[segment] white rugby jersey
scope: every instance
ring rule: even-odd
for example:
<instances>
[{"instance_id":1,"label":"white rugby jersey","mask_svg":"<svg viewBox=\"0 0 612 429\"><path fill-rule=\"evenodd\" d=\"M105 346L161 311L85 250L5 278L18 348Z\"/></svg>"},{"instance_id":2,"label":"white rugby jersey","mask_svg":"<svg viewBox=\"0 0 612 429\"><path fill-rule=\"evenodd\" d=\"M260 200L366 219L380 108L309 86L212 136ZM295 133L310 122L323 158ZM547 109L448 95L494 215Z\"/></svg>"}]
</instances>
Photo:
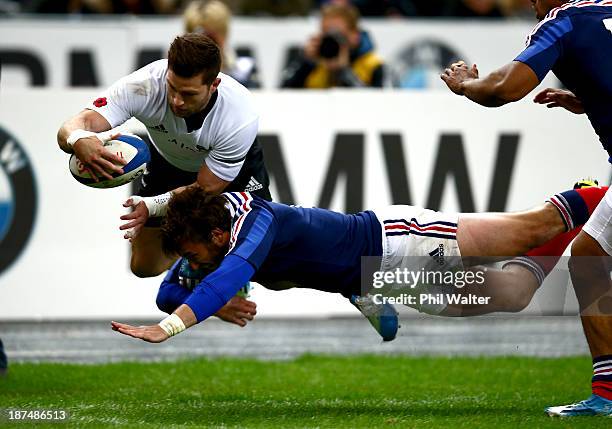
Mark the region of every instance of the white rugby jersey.
<instances>
[{"instance_id":1,"label":"white rugby jersey","mask_svg":"<svg viewBox=\"0 0 612 429\"><path fill-rule=\"evenodd\" d=\"M100 113L110 124L113 128L134 117L144 124L153 143L161 155L171 164L184 171L197 172L204 162L215 175L224 180L231 181L237 176L244 162L245 157L256 137L258 129L258 115L255 109L253 98L249 91L231 77L220 73L221 82L217 89L218 95L213 107L206 116L200 128L189 132L185 120L174 115L167 100L167 60L163 59L154 62L117 81L86 108Z\"/></svg>"}]
</instances>

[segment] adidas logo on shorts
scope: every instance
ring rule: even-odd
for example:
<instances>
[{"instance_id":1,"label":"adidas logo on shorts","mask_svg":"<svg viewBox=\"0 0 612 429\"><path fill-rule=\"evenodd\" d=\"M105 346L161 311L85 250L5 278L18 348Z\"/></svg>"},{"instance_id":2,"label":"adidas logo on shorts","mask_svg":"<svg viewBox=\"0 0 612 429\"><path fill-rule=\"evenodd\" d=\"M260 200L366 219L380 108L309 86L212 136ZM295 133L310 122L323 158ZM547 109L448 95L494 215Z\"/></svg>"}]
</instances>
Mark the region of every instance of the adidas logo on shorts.
<instances>
[{"instance_id":1,"label":"adidas logo on shorts","mask_svg":"<svg viewBox=\"0 0 612 429\"><path fill-rule=\"evenodd\" d=\"M433 251L429 252L429 254L440 266L444 265L444 246L443 244L439 244L439 246L435 249Z\"/></svg>"}]
</instances>

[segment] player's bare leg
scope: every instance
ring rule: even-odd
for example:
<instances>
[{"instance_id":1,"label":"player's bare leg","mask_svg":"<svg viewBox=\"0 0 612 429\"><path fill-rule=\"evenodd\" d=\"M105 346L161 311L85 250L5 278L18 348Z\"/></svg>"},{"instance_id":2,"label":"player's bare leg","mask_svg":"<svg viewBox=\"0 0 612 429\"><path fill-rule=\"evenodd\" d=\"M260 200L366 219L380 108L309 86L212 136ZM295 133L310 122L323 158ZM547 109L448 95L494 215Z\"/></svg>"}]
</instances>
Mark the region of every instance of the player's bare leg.
<instances>
[{"instance_id":1,"label":"player's bare leg","mask_svg":"<svg viewBox=\"0 0 612 429\"><path fill-rule=\"evenodd\" d=\"M594 238L583 232L577 238L572 247L572 255L569 265L572 281L580 306L582 319L585 332L590 349L593 356L604 355L612 355L612 317L612 299L610 279L612 264L609 256Z\"/></svg>"},{"instance_id":2,"label":"player's bare leg","mask_svg":"<svg viewBox=\"0 0 612 429\"><path fill-rule=\"evenodd\" d=\"M498 256L505 257L525 254L530 250L543 244L564 232L566 228L556 208L552 204L546 203L528 211L513 213L484 213L464 214L460 215L457 230L457 240L462 256L466 258L493 257Z\"/></svg>"},{"instance_id":3,"label":"player's bare leg","mask_svg":"<svg viewBox=\"0 0 612 429\"><path fill-rule=\"evenodd\" d=\"M456 304L450 305L444 315L457 316L471 316L487 314L493 312L518 312L526 308L549 272L551 271L574 238L578 235L582 228L578 227L570 231L562 233L543 245L529 251L525 256L511 259L505 263L501 269L483 266L470 267L471 271L481 271L478 276L485 279L482 284L470 284L454 292L460 296L475 296L485 298L485 303L460 305Z\"/></svg>"},{"instance_id":4,"label":"player's bare leg","mask_svg":"<svg viewBox=\"0 0 612 429\"><path fill-rule=\"evenodd\" d=\"M612 355L612 300L610 278L611 264L610 257L599 244L599 243L585 232L581 232L572 245L572 255L569 265L572 281L580 306L582 323L591 353L594 357L604 355Z\"/></svg>"},{"instance_id":5,"label":"player's bare leg","mask_svg":"<svg viewBox=\"0 0 612 429\"><path fill-rule=\"evenodd\" d=\"M528 211L513 213L468 214L459 216L457 231L457 243L459 247L463 266L469 271L477 272L471 279L483 279L483 281L470 281L446 290L436 290L435 294L440 293L448 298L443 310L437 302L419 307L420 311L447 316L472 316L486 314L493 312L519 312L527 306L547 274L554 266L560 256L580 230L580 226L568 231L559 211L552 203L546 203ZM507 261L502 269L478 265L490 263L498 261ZM530 258L513 258L527 254ZM600 199L604 191L599 191ZM579 194L574 191L574 196Z\"/></svg>"},{"instance_id":6,"label":"player's bare leg","mask_svg":"<svg viewBox=\"0 0 612 429\"><path fill-rule=\"evenodd\" d=\"M552 416L569 417L591 415L612 416L612 304L612 295L610 291L610 270L612 266L610 255L590 234L602 225L600 239L609 237L609 211L609 207L601 209L597 208L598 213L594 213L593 218L600 214L605 214L595 224L597 228L581 232L572 246L572 256L569 263L570 273L580 308L582 325L591 352L593 364L592 395L585 400L567 405L547 407L544 412ZM607 201L603 201L600 205L608 205Z\"/></svg>"},{"instance_id":7,"label":"player's bare leg","mask_svg":"<svg viewBox=\"0 0 612 429\"><path fill-rule=\"evenodd\" d=\"M537 247L541 246L563 232L572 230L586 223L590 215L602 199L608 188L604 187L592 186L592 187L569 190L553 196L544 204L530 210L514 213L464 214L459 216L457 235L458 244L463 257L485 257L522 255Z\"/></svg>"},{"instance_id":8,"label":"player's bare leg","mask_svg":"<svg viewBox=\"0 0 612 429\"><path fill-rule=\"evenodd\" d=\"M471 304L449 303L439 315L453 317L474 316L498 312L518 312L524 309L530 302L540 285L540 281L529 269L517 264L509 264L500 269L473 265L478 263L489 264L497 257L503 259L526 254L531 250L565 233L566 227L561 218L558 211L552 204L546 203L528 211L513 213L460 214L457 231L457 240L465 267L471 265L470 271L482 271L484 282L480 284L469 284L460 289L453 289L452 295L481 297L486 299L485 303Z\"/></svg>"},{"instance_id":9,"label":"player's bare leg","mask_svg":"<svg viewBox=\"0 0 612 429\"><path fill-rule=\"evenodd\" d=\"M531 271L520 265L510 264L501 269L487 269L483 272L485 281L482 285L471 284L466 286L462 289L458 289L453 292L463 297L471 295L487 298L487 304L449 304L439 315L443 316L458 317L477 316L497 312L520 312L528 306L539 287L540 283ZM484 267L475 267L471 270L477 271L484 270Z\"/></svg>"},{"instance_id":10,"label":"player's bare leg","mask_svg":"<svg viewBox=\"0 0 612 429\"><path fill-rule=\"evenodd\" d=\"M130 269L137 277L153 277L158 275L169 269L177 258L170 258L163 252L161 247L160 228L156 227L143 227L139 232L137 236L132 239L131 244L131 254Z\"/></svg>"},{"instance_id":11,"label":"player's bare leg","mask_svg":"<svg viewBox=\"0 0 612 429\"><path fill-rule=\"evenodd\" d=\"M480 256L468 252L497 252L492 255L503 257L516 256L516 251L520 251L528 258L515 258L508 262L501 270L488 268L485 273L485 285L474 285L465 288L458 293L491 298L486 305L465 306L457 305L449 307L447 314L457 316L479 315L494 312L519 312L527 306L545 277L553 268L569 244L581 232L581 224L585 222L604 196L607 188L594 186L582 187L553 196L545 205L530 211L508 215L496 214L492 216L470 215L468 221L462 224L460 216L458 232L458 240L463 226L473 227L474 234L467 235L468 243L475 242L479 245L465 249L470 257ZM540 245L538 241L547 237L547 233L555 234L554 230L574 228L559 234ZM562 200L569 207L567 211L559 205ZM459 245L463 256L465 242L460 241ZM498 252L501 247L508 254L501 256ZM480 253L487 264L487 253ZM530 247L526 252L524 246ZM477 236L484 232L485 236ZM550 217L556 211L556 216ZM498 246L501 239L502 246ZM550 208L555 208L551 213Z\"/></svg>"}]
</instances>

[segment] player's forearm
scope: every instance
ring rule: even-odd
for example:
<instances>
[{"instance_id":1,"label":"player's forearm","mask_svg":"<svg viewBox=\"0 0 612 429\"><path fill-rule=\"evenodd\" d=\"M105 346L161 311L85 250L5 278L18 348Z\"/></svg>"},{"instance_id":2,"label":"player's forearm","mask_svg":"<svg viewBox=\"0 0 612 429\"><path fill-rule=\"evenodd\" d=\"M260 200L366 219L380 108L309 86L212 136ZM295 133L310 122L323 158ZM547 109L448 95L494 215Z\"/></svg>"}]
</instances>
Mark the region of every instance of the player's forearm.
<instances>
[{"instance_id":1,"label":"player's forearm","mask_svg":"<svg viewBox=\"0 0 612 429\"><path fill-rule=\"evenodd\" d=\"M83 130L97 133L110 130L111 127L107 120L98 113L90 110L84 110L77 115L66 121L60 128L57 135L58 144L62 150L68 153L72 153L73 149L67 141L72 133L78 130Z\"/></svg>"},{"instance_id":2,"label":"player's forearm","mask_svg":"<svg viewBox=\"0 0 612 429\"><path fill-rule=\"evenodd\" d=\"M509 93L503 88L503 77L495 73L493 73L482 79L476 79L465 81L462 86L464 95L471 100L486 107L498 107L514 101Z\"/></svg>"},{"instance_id":3,"label":"player's forearm","mask_svg":"<svg viewBox=\"0 0 612 429\"><path fill-rule=\"evenodd\" d=\"M197 184L208 194L213 195L217 195L223 192L226 188L231 182L224 180L220 178L214 173L205 165L200 169L197 178Z\"/></svg>"},{"instance_id":4,"label":"player's forearm","mask_svg":"<svg viewBox=\"0 0 612 429\"><path fill-rule=\"evenodd\" d=\"M221 296L216 293L211 291L212 287L210 285L206 285L204 290L200 294L201 296L194 298L195 293L192 293L190 297L171 314L160 322L157 326L166 333L166 338L161 338L161 341L178 334L192 326L208 318L220 310L229 300L224 300Z\"/></svg>"},{"instance_id":5,"label":"player's forearm","mask_svg":"<svg viewBox=\"0 0 612 429\"><path fill-rule=\"evenodd\" d=\"M204 190L207 194L214 195L218 195L223 192L230 182L224 181L210 173L204 176L201 174L198 175L198 180L191 185L178 187L171 191L166 193L152 197L147 197L141 198L147 206L150 216L161 216L165 215L168 203L172 195L175 195L180 193L192 186L198 186Z\"/></svg>"},{"instance_id":6,"label":"player's forearm","mask_svg":"<svg viewBox=\"0 0 612 429\"><path fill-rule=\"evenodd\" d=\"M202 321L218 312L251 278L255 272L254 267L244 259L238 256L230 254L224 258L219 267L209 275L195 287L193 293L189 296L185 302L193 311L198 321Z\"/></svg>"},{"instance_id":7,"label":"player's forearm","mask_svg":"<svg viewBox=\"0 0 612 429\"><path fill-rule=\"evenodd\" d=\"M176 315L179 316L185 325L186 329L198 323L196 316L192 309L186 304L183 304L177 308L175 312Z\"/></svg>"},{"instance_id":8,"label":"player's forearm","mask_svg":"<svg viewBox=\"0 0 612 429\"><path fill-rule=\"evenodd\" d=\"M64 152L68 153L72 153L73 151L72 147L66 142L71 133L78 129L82 129L87 130L87 124L83 115L77 115L64 123L59 130L57 136L58 145Z\"/></svg>"},{"instance_id":9,"label":"player's forearm","mask_svg":"<svg viewBox=\"0 0 612 429\"><path fill-rule=\"evenodd\" d=\"M168 192L154 196L149 197L131 196L128 201L132 201L129 205L136 205L143 201L147 209L147 217L161 217L165 216L167 211L169 202L173 195L180 193L187 189L188 186L183 186ZM198 186L196 182L190 186Z\"/></svg>"},{"instance_id":10,"label":"player's forearm","mask_svg":"<svg viewBox=\"0 0 612 429\"><path fill-rule=\"evenodd\" d=\"M189 187L194 186L199 186L197 182L195 182L188 186L182 186L163 194L151 197L143 197L141 198L147 207L150 216L154 217L165 216L167 209L168 204L172 196L181 193Z\"/></svg>"},{"instance_id":11,"label":"player's forearm","mask_svg":"<svg viewBox=\"0 0 612 429\"><path fill-rule=\"evenodd\" d=\"M218 195L222 193L227 186L228 183L214 183L216 184L206 183L195 182L188 186L184 186L171 190L172 194L177 194L182 192L189 187L194 186L198 186L205 191L205 193L212 195Z\"/></svg>"},{"instance_id":12,"label":"player's forearm","mask_svg":"<svg viewBox=\"0 0 612 429\"><path fill-rule=\"evenodd\" d=\"M220 195L231 182L223 180L218 177L205 165L203 165L198 173L196 182L189 185L176 188L168 193L173 195L181 193L189 187L198 186L208 194L213 195Z\"/></svg>"},{"instance_id":13,"label":"player's forearm","mask_svg":"<svg viewBox=\"0 0 612 429\"><path fill-rule=\"evenodd\" d=\"M178 307L184 303L191 293L191 290L184 287L179 284L179 273L181 265L181 259L179 259L173 265L166 275L160 286L156 299L156 304L159 309L169 314L175 311Z\"/></svg>"},{"instance_id":14,"label":"player's forearm","mask_svg":"<svg viewBox=\"0 0 612 429\"><path fill-rule=\"evenodd\" d=\"M125 334L151 342L161 342L167 340L168 338L179 334L193 325L197 324L197 320L194 313L188 305L183 304L174 312L160 322L159 324L147 327L136 328L123 325L126 329ZM137 334L133 331L145 331Z\"/></svg>"}]
</instances>

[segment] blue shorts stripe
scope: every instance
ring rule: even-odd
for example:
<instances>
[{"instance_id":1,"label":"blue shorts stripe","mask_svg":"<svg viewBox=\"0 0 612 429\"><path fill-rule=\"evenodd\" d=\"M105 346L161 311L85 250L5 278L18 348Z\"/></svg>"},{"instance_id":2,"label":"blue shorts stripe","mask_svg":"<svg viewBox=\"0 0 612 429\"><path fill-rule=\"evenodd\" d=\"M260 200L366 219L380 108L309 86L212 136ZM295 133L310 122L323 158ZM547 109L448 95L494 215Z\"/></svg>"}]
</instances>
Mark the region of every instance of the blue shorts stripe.
<instances>
[{"instance_id":1,"label":"blue shorts stripe","mask_svg":"<svg viewBox=\"0 0 612 429\"><path fill-rule=\"evenodd\" d=\"M419 224L415 218L411 218L411 223L404 219L398 219L386 220L382 223L386 224L401 223L402 223L406 225L406 226L410 226L412 222L413 223L420 227L425 227L433 225L442 225L446 226L457 227L457 224L455 223L444 221L428 222L430 223Z\"/></svg>"}]
</instances>

